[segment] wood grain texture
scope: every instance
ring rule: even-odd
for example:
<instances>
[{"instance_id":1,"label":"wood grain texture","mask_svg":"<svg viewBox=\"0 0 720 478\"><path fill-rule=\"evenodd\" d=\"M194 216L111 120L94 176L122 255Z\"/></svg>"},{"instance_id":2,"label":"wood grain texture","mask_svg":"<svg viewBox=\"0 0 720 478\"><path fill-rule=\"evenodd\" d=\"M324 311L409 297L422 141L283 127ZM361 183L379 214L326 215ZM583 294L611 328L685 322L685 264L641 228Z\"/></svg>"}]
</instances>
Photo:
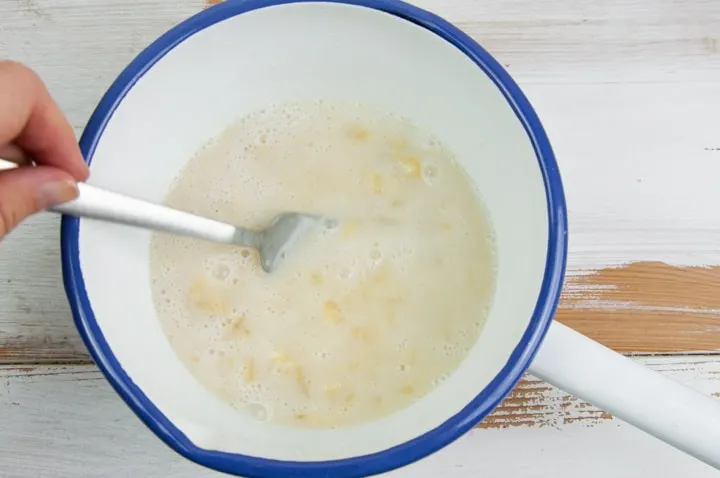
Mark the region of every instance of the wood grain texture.
<instances>
[{"instance_id":1,"label":"wood grain texture","mask_svg":"<svg viewBox=\"0 0 720 478\"><path fill-rule=\"evenodd\" d=\"M190 463L173 453L147 430L116 395L94 366L72 366L0 367L0 416L4 425L0 428L0 475L5 478L46 477L200 477L221 476ZM444 450L421 462L389 475L401 478L503 476L518 478L544 478L548 476L619 477L663 477L690 476L694 478L717 477L717 472L661 442L562 393L530 377L483 425ZM642 363L709 394L720 393L720 360L711 357L641 358Z\"/></svg>"},{"instance_id":2,"label":"wood grain texture","mask_svg":"<svg viewBox=\"0 0 720 478\"><path fill-rule=\"evenodd\" d=\"M531 0L510 0L499 2L484 0L417 0L411 3L438 14L460 27L498 58L521 83L600 83L640 82L644 83L667 82L707 81L720 76L720 32L719 28L720 4L713 0L695 0L688 2L677 0L614 0L599 2L592 0L553 0L549 2L535 2ZM222 0L205 0L206 7L216 4Z\"/></svg>"},{"instance_id":3,"label":"wood grain texture","mask_svg":"<svg viewBox=\"0 0 720 478\"><path fill-rule=\"evenodd\" d=\"M106 89L121 70L145 46L164 31L202 8L202 1L166 2L142 0L95 1L85 0L69 0L61 2L50 0L0 0L0 58L10 58L25 62L38 71L79 134L92 111ZM89 358L75 330L62 286L60 269L58 219L49 213L30 220L0 242L0 363L67 362L88 362Z\"/></svg>"},{"instance_id":4,"label":"wood grain texture","mask_svg":"<svg viewBox=\"0 0 720 478\"><path fill-rule=\"evenodd\" d=\"M666 353L707 350L712 351L720 350L720 267L678 267L659 262L635 262L622 266L610 267L588 273L571 276L566 283L563 296L556 318L583 333L622 352L637 352L642 341L651 352Z\"/></svg>"},{"instance_id":5,"label":"wood grain texture","mask_svg":"<svg viewBox=\"0 0 720 478\"><path fill-rule=\"evenodd\" d=\"M22 229L11 234L0 243L0 363L65 362L88 361L87 353L74 327L62 284L59 248L58 219L49 215L42 215L31 219L22 227L32 230L34 234L24 235Z\"/></svg>"}]
</instances>

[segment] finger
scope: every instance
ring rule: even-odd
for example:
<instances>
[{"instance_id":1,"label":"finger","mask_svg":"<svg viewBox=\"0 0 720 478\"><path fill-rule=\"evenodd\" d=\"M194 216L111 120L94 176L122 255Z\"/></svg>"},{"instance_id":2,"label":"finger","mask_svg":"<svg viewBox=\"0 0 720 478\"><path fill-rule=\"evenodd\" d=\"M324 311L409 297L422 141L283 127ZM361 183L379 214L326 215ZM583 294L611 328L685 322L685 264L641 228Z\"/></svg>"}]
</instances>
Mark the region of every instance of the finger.
<instances>
[{"instance_id":1,"label":"finger","mask_svg":"<svg viewBox=\"0 0 720 478\"><path fill-rule=\"evenodd\" d=\"M18 63L0 60L0 147L13 143L30 154L35 162L65 170L77 180L81 181L86 179L89 173L87 166L84 162L72 128L50 95L42 81L32 70Z\"/></svg>"},{"instance_id":2,"label":"finger","mask_svg":"<svg viewBox=\"0 0 720 478\"><path fill-rule=\"evenodd\" d=\"M68 172L53 167L39 166L37 167L24 167L0 172L0 237L2 237L20 223L23 219L32 214L57 204L74 199L79 194L75 180Z\"/></svg>"},{"instance_id":3,"label":"finger","mask_svg":"<svg viewBox=\"0 0 720 478\"><path fill-rule=\"evenodd\" d=\"M31 159L24 150L15 145L13 143L4 146L0 146L0 160L4 159L5 160L12 162L18 165L22 165L31 164L32 160Z\"/></svg>"}]
</instances>

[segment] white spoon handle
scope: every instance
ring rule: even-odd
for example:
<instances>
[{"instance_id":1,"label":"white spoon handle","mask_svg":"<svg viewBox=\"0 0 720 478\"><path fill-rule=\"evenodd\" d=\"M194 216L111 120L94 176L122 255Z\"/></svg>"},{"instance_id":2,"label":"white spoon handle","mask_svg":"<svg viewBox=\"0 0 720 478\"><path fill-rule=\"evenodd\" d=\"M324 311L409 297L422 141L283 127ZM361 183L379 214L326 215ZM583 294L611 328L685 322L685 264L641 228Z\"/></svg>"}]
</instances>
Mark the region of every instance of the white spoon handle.
<instances>
[{"instance_id":1,"label":"white spoon handle","mask_svg":"<svg viewBox=\"0 0 720 478\"><path fill-rule=\"evenodd\" d=\"M95 219L132 226L202 239L220 243L250 246L257 247L260 237L256 232L149 202L109 191L83 183L78 183L79 195L77 199L52 207L51 211L68 215ZM0 159L0 170L18 167L15 163Z\"/></svg>"},{"instance_id":2,"label":"white spoon handle","mask_svg":"<svg viewBox=\"0 0 720 478\"><path fill-rule=\"evenodd\" d=\"M105 190L86 184L77 184L80 191L78 198L51 208L52 211L68 215L89 218L187 236L228 244L235 243L238 229L232 225L209 219Z\"/></svg>"}]
</instances>

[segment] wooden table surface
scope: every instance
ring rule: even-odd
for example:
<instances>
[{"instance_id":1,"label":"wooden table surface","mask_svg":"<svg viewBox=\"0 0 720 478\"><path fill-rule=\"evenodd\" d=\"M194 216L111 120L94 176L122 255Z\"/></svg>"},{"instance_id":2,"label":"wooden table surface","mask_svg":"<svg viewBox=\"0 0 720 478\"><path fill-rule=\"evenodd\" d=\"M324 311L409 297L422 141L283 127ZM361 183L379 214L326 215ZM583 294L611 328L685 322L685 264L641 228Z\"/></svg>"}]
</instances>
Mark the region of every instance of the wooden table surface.
<instances>
[{"instance_id":1,"label":"wooden table surface","mask_svg":"<svg viewBox=\"0 0 720 478\"><path fill-rule=\"evenodd\" d=\"M619 351L633 355L638 361L711 395L720 395L720 0L417 0L420 5L459 25L501 61L529 96L550 135L564 179L570 216L569 276L557 319ZM175 455L146 429L112 390L90 360L74 328L61 283L57 218L43 214L22 225L0 245L0 477L207 477L218 476ZM527 377L507 400L475 430L432 457L390 475L400 477L618 477L718 477L719 473L616 419L532 377ZM147 44L171 26L213 3L201 0L0 0L0 56L24 61L39 71L79 135L92 109L116 75Z\"/></svg>"}]
</instances>

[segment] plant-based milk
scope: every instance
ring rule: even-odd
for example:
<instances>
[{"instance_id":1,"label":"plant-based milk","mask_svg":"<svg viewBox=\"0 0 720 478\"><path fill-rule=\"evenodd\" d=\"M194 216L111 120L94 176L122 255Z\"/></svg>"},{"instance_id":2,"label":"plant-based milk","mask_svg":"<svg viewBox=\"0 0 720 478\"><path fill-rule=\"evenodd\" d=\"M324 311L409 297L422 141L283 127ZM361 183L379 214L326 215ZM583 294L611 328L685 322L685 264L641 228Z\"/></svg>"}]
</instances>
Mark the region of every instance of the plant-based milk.
<instances>
[{"instance_id":1,"label":"plant-based milk","mask_svg":"<svg viewBox=\"0 0 720 478\"><path fill-rule=\"evenodd\" d=\"M180 174L167 196L166 205L238 225L261 228L278 212L295 210L329 218L317 233L296 247L273 275L262 271L255 250L154 233L151 244L151 269L154 301L162 326L177 355L197 380L215 395L260 420L301 427L331 427L352 425L382 417L407 406L430 391L457 367L477 339L488 311L494 289L495 264L493 234L483 205L473 183L438 140L403 119L354 104L320 101L279 105L245 116L200 150Z\"/></svg>"}]
</instances>

